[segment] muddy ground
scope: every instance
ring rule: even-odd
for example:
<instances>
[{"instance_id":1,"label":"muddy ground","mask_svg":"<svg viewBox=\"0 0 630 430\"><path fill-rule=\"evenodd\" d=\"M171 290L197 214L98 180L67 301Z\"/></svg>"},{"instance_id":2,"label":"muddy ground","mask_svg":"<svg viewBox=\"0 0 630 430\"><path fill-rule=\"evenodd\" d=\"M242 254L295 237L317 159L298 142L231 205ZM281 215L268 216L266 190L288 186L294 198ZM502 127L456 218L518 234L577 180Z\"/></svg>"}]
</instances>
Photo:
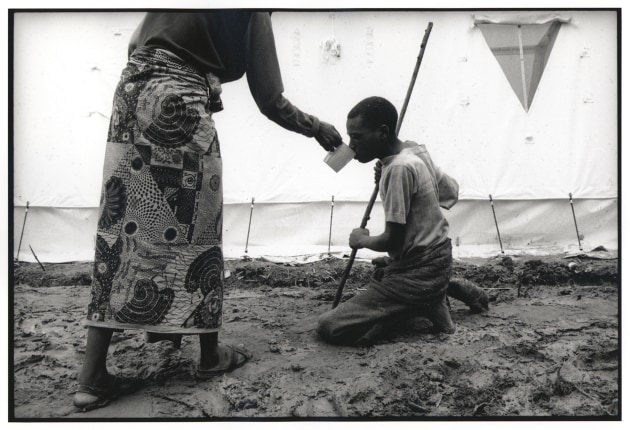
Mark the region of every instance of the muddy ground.
<instances>
[{"instance_id":1,"label":"muddy ground","mask_svg":"<svg viewBox=\"0 0 630 430\"><path fill-rule=\"evenodd\" d=\"M452 314L458 329L453 335L399 332L371 347L358 348L331 346L322 342L313 331L318 315L329 309L347 260L330 259L304 265L276 264L258 260L228 260L222 341L243 345L253 353L253 359L240 369L208 381L196 381L193 375L198 354L197 337L186 336L179 350L169 340L146 345L142 331L126 331L114 336L107 365L112 373L144 378L148 384L138 392L115 401L105 408L79 414L71 403L85 347L83 320L89 297L91 262L44 265L22 263L14 269L14 368L12 413L15 420L61 419L66 420L145 418L152 419L315 418L319 417L437 419L441 417L500 418L539 417L594 417L611 420L619 417L619 276L617 259L557 256L536 257L510 256L455 262L455 274L478 282L491 295L491 311L480 315L470 314L464 304L451 300ZM370 274L370 263L356 261L342 300L357 294Z\"/></svg>"}]
</instances>

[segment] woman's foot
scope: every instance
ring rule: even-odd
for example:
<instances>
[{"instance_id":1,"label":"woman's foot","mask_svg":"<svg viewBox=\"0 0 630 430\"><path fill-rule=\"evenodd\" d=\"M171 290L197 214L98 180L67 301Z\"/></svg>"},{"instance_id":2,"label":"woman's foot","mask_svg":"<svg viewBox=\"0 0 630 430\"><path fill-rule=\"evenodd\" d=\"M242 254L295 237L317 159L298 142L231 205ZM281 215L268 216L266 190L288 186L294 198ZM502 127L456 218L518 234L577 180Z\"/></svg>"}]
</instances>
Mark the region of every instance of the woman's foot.
<instances>
[{"instance_id":1,"label":"woman's foot","mask_svg":"<svg viewBox=\"0 0 630 430\"><path fill-rule=\"evenodd\" d=\"M216 350L212 355L212 359L204 360L206 363L200 363L195 374L198 379L208 379L221 374L227 373L242 366L251 358L251 354L243 349L232 345L224 344L216 346Z\"/></svg>"},{"instance_id":2,"label":"woman's foot","mask_svg":"<svg viewBox=\"0 0 630 430\"><path fill-rule=\"evenodd\" d=\"M73 399L73 403L80 411L84 412L107 406L113 400L125 394L129 394L139 389L144 385L142 381L136 379L107 375L104 381L103 380L98 384L94 384L80 383Z\"/></svg>"}]
</instances>

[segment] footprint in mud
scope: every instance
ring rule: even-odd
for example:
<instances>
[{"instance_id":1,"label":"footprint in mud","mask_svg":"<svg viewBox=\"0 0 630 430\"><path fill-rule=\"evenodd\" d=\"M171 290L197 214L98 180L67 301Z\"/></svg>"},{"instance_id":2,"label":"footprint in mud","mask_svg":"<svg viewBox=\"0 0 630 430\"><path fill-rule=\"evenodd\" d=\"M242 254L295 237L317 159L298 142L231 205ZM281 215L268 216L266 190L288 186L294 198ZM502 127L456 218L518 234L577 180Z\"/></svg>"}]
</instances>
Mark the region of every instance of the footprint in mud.
<instances>
[{"instance_id":1,"label":"footprint in mud","mask_svg":"<svg viewBox=\"0 0 630 430\"><path fill-rule=\"evenodd\" d=\"M610 344L603 344L596 347L582 347L577 357L574 361L574 365L579 369L587 371L608 370L617 370L620 356L620 350L616 345Z\"/></svg>"},{"instance_id":2,"label":"footprint in mud","mask_svg":"<svg viewBox=\"0 0 630 430\"><path fill-rule=\"evenodd\" d=\"M347 416L348 414L346 408L340 403L338 399L333 393L320 391L314 396L310 396L303 400L299 401L298 405L291 411L291 415L298 417L334 417Z\"/></svg>"},{"instance_id":3,"label":"footprint in mud","mask_svg":"<svg viewBox=\"0 0 630 430\"><path fill-rule=\"evenodd\" d=\"M199 395L199 400L202 405L203 410L205 416L212 417L223 417L228 416L228 412L230 409L230 405L223 394L210 390L205 390Z\"/></svg>"}]
</instances>

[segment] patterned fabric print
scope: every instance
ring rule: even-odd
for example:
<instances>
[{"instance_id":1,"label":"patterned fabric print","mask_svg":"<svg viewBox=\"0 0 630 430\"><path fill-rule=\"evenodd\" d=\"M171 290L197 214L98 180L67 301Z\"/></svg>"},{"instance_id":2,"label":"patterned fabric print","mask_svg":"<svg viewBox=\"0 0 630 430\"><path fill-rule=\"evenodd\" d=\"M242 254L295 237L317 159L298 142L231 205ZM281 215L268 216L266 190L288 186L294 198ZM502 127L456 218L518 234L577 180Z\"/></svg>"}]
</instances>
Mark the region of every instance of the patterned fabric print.
<instances>
[{"instance_id":1,"label":"patterned fabric print","mask_svg":"<svg viewBox=\"0 0 630 430\"><path fill-rule=\"evenodd\" d=\"M118 161L118 165L108 178L104 178L104 183L100 203L100 215L98 225L98 231L103 234L104 239L111 237L117 237L120 232L122 224L128 205L128 180L131 162L131 154L133 154L134 146L124 144L125 154ZM107 145L121 145L112 142ZM107 240L110 244L112 240Z\"/></svg>"},{"instance_id":2,"label":"patterned fabric print","mask_svg":"<svg viewBox=\"0 0 630 430\"><path fill-rule=\"evenodd\" d=\"M96 247L96 251L93 274L92 300L88 307L88 311L92 318L98 321L102 321L107 311L107 306L110 296L112 281L116 272L120 265L120 254L122 247L122 242L119 238L111 248L101 236L97 236Z\"/></svg>"},{"instance_id":3,"label":"patterned fabric print","mask_svg":"<svg viewBox=\"0 0 630 430\"><path fill-rule=\"evenodd\" d=\"M176 94L169 94L152 106L152 121L143 132L144 136L154 144L167 147L179 147L191 141L193 135L199 123L199 115L194 109L187 110L187 104L182 97Z\"/></svg>"},{"instance_id":4,"label":"patterned fabric print","mask_svg":"<svg viewBox=\"0 0 630 430\"><path fill-rule=\"evenodd\" d=\"M137 281L134 287L133 296L130 301L129 299L115 315L116 320L127 323L137 323L156 324L163 321L174 299L174 293L172 289L168 288L159 289L158 285L154 281L145 278Z\"/></svg>"},{"instance_id":5,"label":"patterned fabric print","mask_svg":"<svg viewBox=\"0 0 630 430\"><path fill-rule=\"evenodd\" d=\"M215 331L220 327L223 295L223 260L221 246L222 206L222 165L218 139L210 113L206 111L208 91L203 77L178 68L167 68L149 54L140 59L132 57L131 65L125 68L116 92L105 163L91 300L88 309L88 324L113 328L141 328L158 332L202 333Z\"/></svg>"},{"instance_id":6,"label":"patterned fabric print","mask_svg":"<svg viewBox=\"0 0 630 430\"><path fill-rule=\"evenodd\" d=\"M222 208L223 204L222 197L222 168L219 148L215 133L216 151L214 151L215 146L214 142L210 147L211 152L203 157L204 167L204 172L200 193L207 197L199 201L197 216L197 221L198 225L192 237L193 242L198 245L220 245L222 241ZM215 208L219 208L218 212Z\"/></svg>"},{"instance_id":7,"label":"patterned fabric print","mask_svg":"<svg viewBox=\"0 0 630 430\"><path fill-rule=\"evenodd\" d=\"M222 252L220 247L212 247L207 251L199 255L190 266L185 281L186 290L190 292L195 292L200 291L204 298L192 314L194 326L216 325L220 325L221 321L221 317L223 294L223 259ZM190 321L185 322L187 325Z\"/></svg>"},{"instance_id":8,"label":"patterned fabric print","mask_svg":"<svg viewBox=\"0 0 630 430\"><path fill-rule=\"evenodd\" d=\"M207 229L196 238L196 243L203 244L207 244L211 245L221 243L222 239L222 212L219 212L216 217L213 223L209 225Z\"/></svg>"},{"instance_id":9,"label":"patterned fabric print","mask_svg":"<svg viewBox=\"0 0 630 430\"><path fill-rule=\"evenodd\" d=\"M170 77L166 79L158 74L156 78L147 83L143 92L139 94L137 117L138 130L142 139L149 143L165 148L180 148L185 146L191 151L202 154L207 152L216 139L216 132L214 128L214 123L206 111L204 105L207 101L206 87L191 85L190 80L179 77ZM189 94L196 90L201 92L199 96Z\"/></svg>"},{"instance_id":10,"label":"patterned fabric print","mask_svg":"<svg viewBox=\"0 0 630 430\"><path fill-rule=\"evenodd\" d=\"M185 245L188 241L180 228L176 215L171 208L152 171L152 166L143 164L138 171L132 171L127 185L128 193L127 213L122 225L130 236L134 236L139 240L157 245L162 244Z\"/></svg>"},{"instance_id":11,"label":"patterned fabric print","mask_svg":"<svg viewBox=\"0 0 630 430\"><path fill-rule=\"evenodd\" d=\"M135 113L139 94L146 84L148 79L148 72L144 72L139 69L137 65L131 63L123 70L122 77L116 88L108 136L108 142L134 143Z\"/></svg>"},{"instance_id":12,"label":"patterned fabric print","mask_svg":"<svg viewBox=\"0 0 630 430\"><path fill-rule=\"evenodd\" d=\"M112 175L105 185L105 189L102 195L100 204L103 209L102 210L98 225L102 229L106 229L110 228L118 222L123 217L126 204L126 189L122 179Z\"/></svg>"}]
</instances>

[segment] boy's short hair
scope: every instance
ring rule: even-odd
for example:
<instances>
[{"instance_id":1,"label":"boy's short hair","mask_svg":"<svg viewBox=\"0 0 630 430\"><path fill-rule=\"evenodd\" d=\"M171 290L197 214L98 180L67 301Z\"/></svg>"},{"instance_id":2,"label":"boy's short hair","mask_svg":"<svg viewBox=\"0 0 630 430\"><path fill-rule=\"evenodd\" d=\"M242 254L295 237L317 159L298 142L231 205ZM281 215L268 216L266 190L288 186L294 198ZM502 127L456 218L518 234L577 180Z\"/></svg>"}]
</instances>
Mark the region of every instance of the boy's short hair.
<instances>
[{"instance_id":1,"label":"boy's short hair","mask_svg":"<svg viewBox=\"0 0 630 430\"><path fill-rule=\"evenodd\" d=\"M396 136L396 128L398 117L397 111L393 104L384 98L376 96L372 96L364 99L355 105L348 114L347 118L350 119L354 118L360 115L362 118L365 126L375 129L381 125L387 125L391 134Z\"/></svg>"}]
</instances>

